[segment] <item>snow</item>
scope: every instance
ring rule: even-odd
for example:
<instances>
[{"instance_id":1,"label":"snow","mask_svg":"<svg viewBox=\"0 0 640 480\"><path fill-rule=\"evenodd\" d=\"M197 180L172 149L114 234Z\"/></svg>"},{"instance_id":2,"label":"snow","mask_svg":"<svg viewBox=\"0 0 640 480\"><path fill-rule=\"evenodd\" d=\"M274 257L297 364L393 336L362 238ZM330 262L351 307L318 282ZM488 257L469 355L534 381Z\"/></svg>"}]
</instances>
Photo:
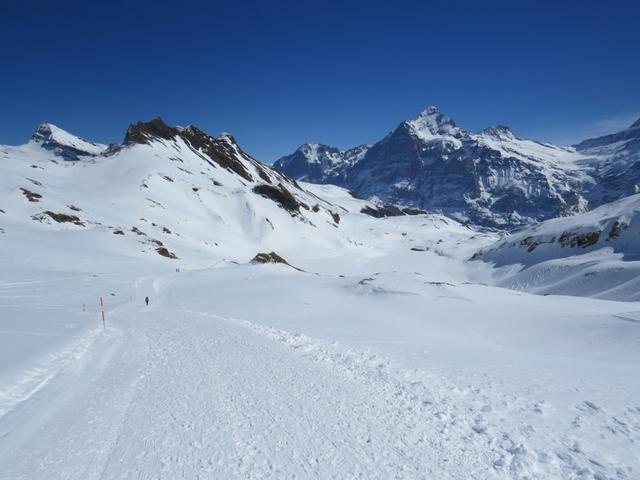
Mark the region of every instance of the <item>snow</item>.
<instances>
[{"instance_id":1,"label":"snow","mask_svg":"<svg viewBox=\"0 0 640 480\"><path fill-rule=\"evenodd\" d=\"M288 168L292 161L302 158L309 165L313 165L321 170L324 177L339 177L345 169L363 159L371 145L362 145L346 150L342 150L322 144L314 143L305 143L298 148L294 154L280 159L276 164L280 170ZM298 180L305 180L299 176Z\"/></svg>"},{"instance_id":2,"label":"snow","mask_svg":"<svg viewBox=\"0 0 640 480\"><path fill-rule=\"evenodd\" d=\"M320 145L316 143L312 143L310 144L306 144L300 149L303 153L308 159L309 163L320 163L318 156L318 149Z\"/></svg>"},{"instance_id":3,"label":"snow","mask_svg":"<svg viewBox=\"0 0 640 480\"><path fill-rule=\"evenodd\" d=\"M527 139L521 139L517 137L509 130L498 130L494 127L473 135L479 143L499 152L504 158L515 158L533 163L560 167L565 170L570 171L579 170L579 166L578 162L587 158L571 147L564 147L556 146Z\"/></svg>"},{"instance_id":4,"label":"snow","mask_svg":"<svg viewBox=\"0 0 640 480\"><path fill-rule=\"evenodd\" d=\"M339 186L300 184L300 188L265 170L311 208L293 215L252 191L253 183L210 163L180 139L124 148L108 157L73 163L56 161L54 154L33 146L0 147L0 341L0 479L223 478L421 478L568 479L637 478L640 471L640 381L640 302L557 295L543 296L493 285L504 272L487 262L467 260L477 251L490 252L500 239L496 233L475 230L439 214L376 219L359 213L370 202L356 199ZM31 217L46 211L77 215L85 225L35 221ZM257 252L277 251L293 266L248 264ZM232 153L258 179L257 166L235 146ZM152 240L159 240L179 258L175 261L158 255ZM630 204L611 206L606 222L633 210ZM107 306L107 328L103 331L97 305L101 295ZM42 195L38 202L30 202L19 188ZM553 227L541 223L541 235Z\"/></svg>"},{"instance_id":5,"label":"snow","mask_svg":"<svg viewBox=\"0 0 640 480\"><path fill-rule=\"evenodd\" d=\"M579 295L620 300L640 300L640 251L637 237L640 232L640 195L632 195L588 212L569 217L552 219L524 229L487 248L476 257L499 266L494 275L494 283L503 286L543 294Z\"/></svg>"},{"instance_id":6,"label":"snow","mask_svg":"<svg viewBox=\"0 0 640 480\"><path fill-rule=\"evenodd\" d=\"M564 297L550 298L461 283L430 283L434 278L453 279L424 265L423 275L401 272L339 277L336 272L377 270L341 258L342 269L319 276L276 266L225 266L175 273L128 271L133 281L101 290L116 290L116 297L107 297L107 331L101 331L94 292L77 293L57 310L19 299L29 288L2 293L26 315L40 311L49 329L63 331L71 313L85 322L54 353L17 376L21 389L12 402L3 397L4 415L0 420L0 460L4 478L47 478L53 470L68 478L114 478L134 474L142 478L169 477L339 477L347 471L374 478L577 478L581 475L615 475L616 470L633 479L639 459L629 454L638 438L637 384L638 326L630 313L640 305ZM54 277L42 290L57 294L61 282ZM88 315L79 314L80 302L91 298ZM306 259L291 257L292 263L306 267ZM77 291L78 280L66 280L69 289ZM143 308L144 295L151 296L151 308ZM14 329L23 328L21 319L14 319Z\"/></svg>"},{"instance_id":7,"label":"snow","mask_svg":"<svg viewBox=\"0 0 640 480\"><path fill-rule=\"evenodd\" d=\"M416 118L406 122L414 134L424 142L437 141L445 141L450 143L457 147L462 145L458 138L463 132L458 128L453 120L439 112L438 108L434 106L430 106L424 110Z\"/></svg>"},{"instance_id":8,"label":"snow","mask_svg":"<svg viewBox=\"0 0 640 480\"><path fill-rule=\"evenodd\" d=\"M107 146L102 144L88 141L74 135L50 123L45 123L40 125L34 137L33 141L37 143L48 142L52 142L64 146L70 147L93 155L97 155L106 150Z\"/></svg>"}]
</instances>

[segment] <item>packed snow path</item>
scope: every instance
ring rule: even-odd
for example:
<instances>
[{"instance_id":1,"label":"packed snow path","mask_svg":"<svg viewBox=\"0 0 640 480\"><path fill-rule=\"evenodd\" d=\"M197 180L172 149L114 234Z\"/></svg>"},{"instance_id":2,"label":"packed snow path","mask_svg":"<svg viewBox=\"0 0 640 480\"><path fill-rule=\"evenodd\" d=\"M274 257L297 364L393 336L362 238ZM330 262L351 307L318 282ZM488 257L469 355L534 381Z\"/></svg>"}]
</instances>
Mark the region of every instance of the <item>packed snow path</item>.
<instances>
[{"instance_id":1,"label":"packed snow path","mask_svg":"<svg viewBox=\"0 0 640 480\"><path fill-rule=\"evenodd\" d=\"M0 479L66 479L354 478L462 479L477 478L597 478L595 469L614 473L617 478L633 478L633 472L589 456L576 445L561 446L551 431L547 453L522 442L536 431L526 416L541 416L547 407L524 399L467 389L433 375L397 375L379 356L360 356L323 343L247 321L189 309L176 295L151 296L150 308L144 308L144 293L161 290L162 281L140 280L136 299L109 312L108 330L92 334L52 365L47 379L0 418ZM617 436L637 441L637 414L619 419ZM584 404L583 421L594 422L599 413L597 405ZM584 469L590 461L594 469Z\"/></svg>"},{"instance_id":2,"label":"packed snow path","mask_svg":"<svg viewBox=\"0 0 640 480\"><path fill-rule=\"evenodd\" d=\"M434 443L434 432L421 431L433 425L419 426L420 412L416 412L393 392L376 389L381 385L349 375L329 363L322 364L240 322L193 312L168 312L153 299L150 309L142 309L140 300L110 313L108 330L96 338L87 351L61 369L52 380L9 413L0 421L0 462L3 479L39 478L94 479L127 478L387 478L397 477L431 478L434 471L464 474L471 467L461 458L446 458ZM481 467L487 460L479 453L470 457Z\"/></svg>"}]
</instances>

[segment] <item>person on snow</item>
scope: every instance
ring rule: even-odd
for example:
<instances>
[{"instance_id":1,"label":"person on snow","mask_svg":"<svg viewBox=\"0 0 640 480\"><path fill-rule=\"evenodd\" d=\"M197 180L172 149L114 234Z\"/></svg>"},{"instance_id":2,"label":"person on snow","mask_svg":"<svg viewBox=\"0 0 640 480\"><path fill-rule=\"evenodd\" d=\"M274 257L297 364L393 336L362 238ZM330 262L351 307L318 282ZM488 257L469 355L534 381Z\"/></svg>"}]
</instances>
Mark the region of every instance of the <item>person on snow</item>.
<instances>
[{"instance_id":1,"label":"person on snow","mask_svg":"<svg viewBox=\"0 0 640 480\"><path fill-rule=\"evenodd\" d=\"M145 300L146 305L148 308L149 302L149 297L147 296L146 295Z\"/></svg>"}]
</instances>

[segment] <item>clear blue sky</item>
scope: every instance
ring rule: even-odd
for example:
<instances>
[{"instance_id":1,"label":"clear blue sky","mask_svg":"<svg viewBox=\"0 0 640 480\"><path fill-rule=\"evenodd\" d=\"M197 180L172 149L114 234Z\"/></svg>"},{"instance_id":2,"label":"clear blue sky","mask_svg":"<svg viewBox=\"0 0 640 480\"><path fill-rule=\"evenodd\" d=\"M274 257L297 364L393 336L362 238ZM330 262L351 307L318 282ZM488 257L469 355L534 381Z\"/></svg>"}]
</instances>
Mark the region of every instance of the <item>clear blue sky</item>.
<instances>
[{"instance_id":1,"label":"clear blue sky","mask_svg":"<svg viewBox=\"0 0 640 480\"><path fill-rule=\"evenodd\" d=\"M247 151L263 161L272 161L308 140L346 147L378 140L402 120L413 117L425 106L435 104L463 127L474 131L495 123L510 125L520 136L567 143L622 127L640 114L640 1L390 1L386 2L328 1L195 2L187 1L93 2L4 0L0 12L0 144L22 144L40 122L48 121L81 136L103 142L120 141L129 122L161 116L170 124L186 125L192 123L213 134L230 131Z\"/></svg>"}]
</instances>

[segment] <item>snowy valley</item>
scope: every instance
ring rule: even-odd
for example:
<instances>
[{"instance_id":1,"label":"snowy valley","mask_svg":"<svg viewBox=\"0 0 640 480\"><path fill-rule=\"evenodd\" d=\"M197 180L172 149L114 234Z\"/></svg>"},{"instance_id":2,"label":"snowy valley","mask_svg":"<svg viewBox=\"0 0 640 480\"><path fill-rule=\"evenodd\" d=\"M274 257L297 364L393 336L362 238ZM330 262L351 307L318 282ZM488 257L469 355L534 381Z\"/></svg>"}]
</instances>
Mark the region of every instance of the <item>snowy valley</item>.
<instances>
[{"instance_id":1,"label":"snowy valley","mask_svg":"<svg viewBox=\"0 0 640 480\"><path fill-rule=\"evenodd\" d=\"M580 479L635 479L640 477L640 195L636 193L640 123L620 134L564 148L517 138L504 126L473 134L464 131L433 107L375 144L343 151L310 144L271 167L249 156L229 133L214 137L193 126L171 127L159 119L129 126L122 143L108 146L79 138L51 124L42 124L24 146L0 146L0 479L233 478ZM105 302L106 330L101 323L100 297ZM419 147L414 158L403 153Z\"/></svg>"}]
</instances>

